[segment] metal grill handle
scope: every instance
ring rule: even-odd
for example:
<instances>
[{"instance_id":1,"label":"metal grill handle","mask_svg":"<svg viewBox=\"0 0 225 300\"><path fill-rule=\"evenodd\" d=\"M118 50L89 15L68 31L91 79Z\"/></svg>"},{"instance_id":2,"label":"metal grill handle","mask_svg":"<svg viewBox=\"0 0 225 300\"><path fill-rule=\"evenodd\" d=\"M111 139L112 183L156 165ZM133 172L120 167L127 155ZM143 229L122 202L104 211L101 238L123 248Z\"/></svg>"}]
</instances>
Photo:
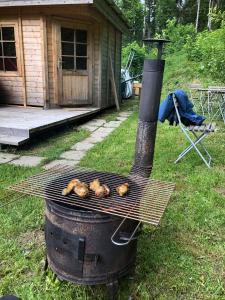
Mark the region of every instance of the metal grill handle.
<instances>
[{"instance_id":1,"label":"metal grill handle","mask_svg":"<svg viewBox=\"0 0 225 300\"><path fill-rule=\"evenodd\" d=\"M126 222L127 218L124 218L123 220L115 231L111 237L111 240L114 245L119 246L125 246L127 245L132 241L137 239L137 235L136 237L135 235L137 232L142 222L139 222L130 236L131 237L126 238L126 242L119 242L115 240L116 237L121 228L125 222ZM121 237L120 238L121 240Z\"/></svg>"}]
</instances>

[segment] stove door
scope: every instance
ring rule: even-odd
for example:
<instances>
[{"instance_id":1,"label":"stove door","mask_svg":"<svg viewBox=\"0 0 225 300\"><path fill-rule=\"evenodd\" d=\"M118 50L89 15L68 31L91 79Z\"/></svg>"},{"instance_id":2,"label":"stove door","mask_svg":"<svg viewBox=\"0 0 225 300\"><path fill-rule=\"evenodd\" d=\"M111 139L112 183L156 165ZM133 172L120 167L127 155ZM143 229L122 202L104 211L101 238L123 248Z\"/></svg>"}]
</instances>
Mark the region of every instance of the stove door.
<instances>
[{"instance_id":1,"label":"stove door","mask_svg":"<svg viewBox=\"0 0 225 300\"><path fill-rule=\"evenodd\" d=\"M45 234L47 253L48 261L50 266L56 274L65 279L68 279L68 274L78 277L83 278L83 267L85 251L85 239L86 238L69 233L63 229L63 223L61 228L53 224L46 217L45 230Z\"/></svg>"}]
</instances>

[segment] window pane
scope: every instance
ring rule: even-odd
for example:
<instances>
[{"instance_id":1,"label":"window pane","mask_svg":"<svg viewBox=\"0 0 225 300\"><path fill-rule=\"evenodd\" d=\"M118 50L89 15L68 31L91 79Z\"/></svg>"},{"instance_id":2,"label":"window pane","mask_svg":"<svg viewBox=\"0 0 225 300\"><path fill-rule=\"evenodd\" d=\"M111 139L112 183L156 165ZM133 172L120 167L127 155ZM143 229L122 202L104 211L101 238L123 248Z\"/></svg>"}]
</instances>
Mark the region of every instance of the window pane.
<instances>
[{"instance_id":1,"label":"window pane","mask_svg":"<svg viewBox=\"0 0 225 300\"><path fill-rule=\"evenodd\" d=\"M16 58L4 58L5 67L5 71L17 71L17 63Z\"/></svg>"},{"instance_id":2,"label":"window pane","mask_svg":"<svg viewBox=\"0 0 225 300\"><path fill-rule=\"evenodd\" d=\"M2 43L0 41L0 56L3 56L2 49Z\"/></svg>"},{"instance_id":3,"label":"window pane","mask_svg":"<svg viewBox=\"0 0 225 300\"><path fill-rule=\"evenodd\" d=\"M68 41L73 42L74 40L74 30L72 29L65 28L61 28L61 40L64 41Z\"/></svg>"},{"instance_id":4,"label":"window pane","mask_svg":"<svg viewBox=\"0 0 225 300\"><path fill-rule=\"evenodd\" d=\"M87 56L87 45L85 44L76 44L76 56Z\"/></svg>"},{"instance_id":5,"label":"window pane","mask_svg":"<svg viewBox=\"0 0 225 300\"><path fill-rule=\"evenodd\" d=\"M5 40L15 40L14 31L14 27L2 27L2 39Z\"/></svg>"},{"instance_id":6,"label":"window pane","mask_svg":"<svg viewBox=\"0 0 225 300\"><path fill-rule=\"evenodd\" d=\"M62 69L67 70L74 70L74 58L72 57L62 57Z\"/></svg>"},{"instance_id":7,"label":"window pane","mask_svg":"<svg viewBox=\"0 0 225 300\"><path fill-rule=\"evenodd\" d=\"M0 26L0 40L2 40L2 30Z\"/></svg>"},{"instance_id":8,"label":"window pane","mask_svg":"<svg viewBox=\"0 0 225 300\"><path fill-rule=\"evenodd\" d=\"M76 69L79 70L87 70L87 58L76 58Z\"/></svg>"},{"instance_id":9,"label":"window pane","mask_svg":"<svg viewBox=\"0 0 225 300\"><path fill-rule=\"evenodd\" d=\"M16 54L15 43L13 42L4 42L3 44L3 48L4 56L14 56L15 58Z\"/></svg>"},{"instance_id":10,"label":"window pane","mask_svg":"<svg viewBox=\"0 0 225 300\"><path fill-rule=\"evenodd\" d=\"M74 44L68 43L62 43L62 55L70 55L74 56Z\"/></svg>"},{"instance_id":11,"label":"window pane","mask_svg":"<svg viewBox=\"0 0 225 300\"><path fill-rule=\"evenodd\" d=\"M4 70L3 65L3 60L4 59L0 58L0 70L3 71Z\"/></svg>"},{"instance_id":12,"label":"window pane","mask_svg":"<svg viewBox=\"0 0 225 300\"><path fill-rule=\"evenodd\" d=\"M76 33L76 42L81 43L87 43L87 31L83 30L77 30Z\"/></svg>"}]
</instances>

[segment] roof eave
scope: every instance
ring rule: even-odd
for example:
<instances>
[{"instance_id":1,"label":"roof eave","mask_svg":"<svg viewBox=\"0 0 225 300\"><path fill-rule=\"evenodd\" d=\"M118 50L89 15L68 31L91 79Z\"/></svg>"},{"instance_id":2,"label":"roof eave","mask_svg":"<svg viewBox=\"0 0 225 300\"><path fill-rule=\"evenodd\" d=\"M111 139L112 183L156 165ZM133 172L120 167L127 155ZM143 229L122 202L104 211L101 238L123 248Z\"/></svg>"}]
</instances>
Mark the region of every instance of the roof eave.
<instances>
[{"instance_id":1,"label":"roof eave","mask_svg":"<svg viewBox=\"0 0 225 300\"><path fill-rule=\"evenodd\" d=\"M106 1L98 0L32 0L16 0L12 1L8 0L0 0L0 7L19 7L32 6L63 5L93 5L116 27L122 32L127 32L129 29L129 25L127 20L120 9L118 7L112 0L104 0ZM107 12L107 7L111 9L113 13L112 14L108 13Z\"/></svg>"},{"instance_id":2,"label":"roof eave","mask_svg":"<svg viewBox=\"0 0 225 300\"><path fill-rule=\"evenodd\" d=\"M120 9L118 7L112 0L105 0L104 2L101 0L94 0L94 5L99 11L102 14L119 30L122 32L128 32L128 31L130 28L127 20ZM111 8L114 14L114 16L107 14L107 4L109 8Z\"/></svg>"},{"instance_id":3,"label":"roof eave","mask_svg":"<svg viewBox=\"0 0 225 300\"><path fill-rule=\"evenodd\" d=\"M94 0L36 0L38 1L27 0L21 1L23 0L10 1L5 0L1 1L0 2L0 7L6 7L31 6L37 6L56 5L64 5L81 4L93 4L94 2Z\"/></svg>"}]
</instances>

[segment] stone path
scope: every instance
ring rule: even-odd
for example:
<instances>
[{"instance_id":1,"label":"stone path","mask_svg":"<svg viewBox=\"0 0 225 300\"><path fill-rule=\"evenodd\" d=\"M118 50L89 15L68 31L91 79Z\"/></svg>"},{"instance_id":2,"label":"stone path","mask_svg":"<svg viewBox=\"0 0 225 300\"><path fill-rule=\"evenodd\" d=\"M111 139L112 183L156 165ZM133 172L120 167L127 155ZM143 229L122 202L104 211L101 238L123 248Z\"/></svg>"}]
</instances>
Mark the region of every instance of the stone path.
<instances>
[{"instance_id":1,"label":"stone path","mask_svg":"<svg viewBox=\"0 0 225 300\"><path fill-rule=\"evenodd\" d=\"M81 142L77 143L71 147L71 150L65 152L61 155L59 160L55 160L44 166L46 170L58 165L63 165L74 166L79 164L80 160L85 156L88 151L94 147L96 143L102 142L107 136L120 126L122 122L126 120L133 112L121 112L115 121L106 122L105 120L99 119L95 119L84 124L79 127L87 129L91 132L91 135L87 138Z\"/></svg>"},{"instance_id":2,"label":"stone path","mask_svg":"<svg viewBox=\"0 0 225 300\"><path fill-rule=\"evenodd\" d=\"M39 165L44 158L45 157L29 156L22 156L17 159L10 162L10 164L18 166L30 167L34 167Z\"/></svg>"},{"instance_id":3,"label":"stone path","mask_svg":"<svg viewBox=\"0 0 225 300\"><path fill-rule=\"evenodd\" d=\"M4 164L7 163L12 165L28 167L34 167L39 165L44 158L45 157L29 156L23 156L0 152L0 164Z\"/></svg>"},{"instance_id":4,"label":"stone path","mask_svg":"<svg viewBox=\"0 0 225 300\"><path fill-rule=\"evenodd\" d=\"M77 165L90 149L94 147L96 143L102 142L107 136L120 126L122 122L126 120L133 112L121 112L115 121L108 121L101 119L94 119L78 127L81 128L86 129L92 132L90 136L84 140L72 146L70 150L62 153L59 159L51 162L44 166L44 169L49 169L57 165L64 165L73 166ZM38 166L45 158L44 157L30 156L22 156L13 154L5 153L0 152L0 164L4 164L6 163L17 166L32 167Z\"/></svg>"}]
</instances>

